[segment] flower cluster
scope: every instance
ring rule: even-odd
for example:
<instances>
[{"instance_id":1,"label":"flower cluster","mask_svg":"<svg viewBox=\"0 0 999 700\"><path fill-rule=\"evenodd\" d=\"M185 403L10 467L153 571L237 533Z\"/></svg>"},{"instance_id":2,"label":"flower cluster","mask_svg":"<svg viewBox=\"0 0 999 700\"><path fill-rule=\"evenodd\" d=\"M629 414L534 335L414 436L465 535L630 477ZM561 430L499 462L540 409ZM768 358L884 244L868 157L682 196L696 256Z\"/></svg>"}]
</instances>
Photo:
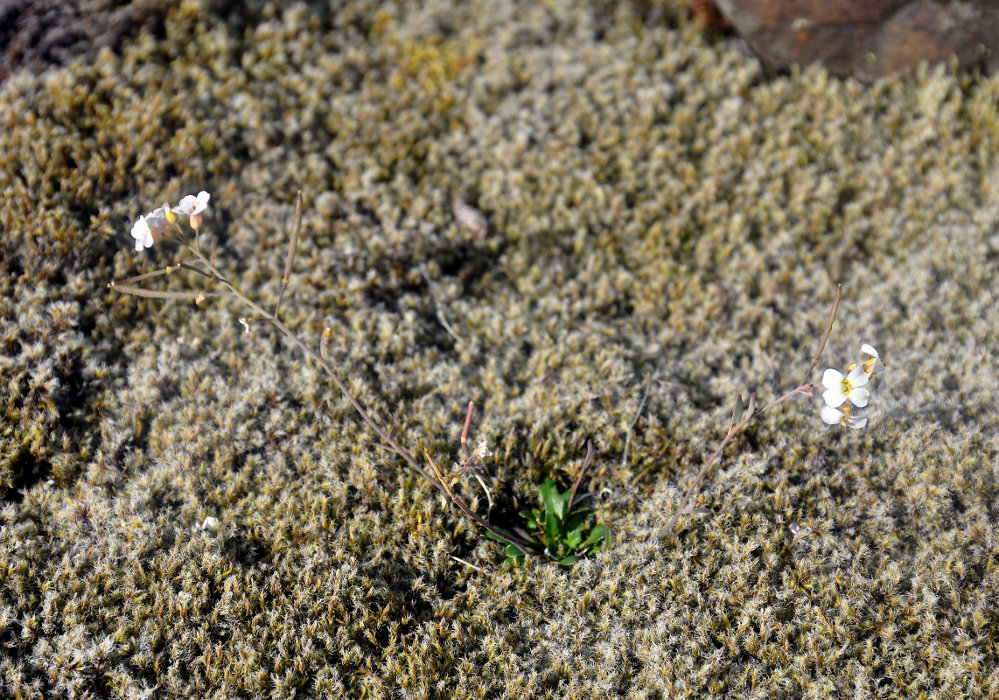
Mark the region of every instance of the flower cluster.
<instances>
[{"instance_id":1,"label":"flower cluster","mask_svg":"<svg viewBox=\"0 0 999 700\"><path fill-rule=\"evenodd\" d=\"M821 417L824 422L831 425L843 425L859 430L867 424L867 416L853 415L853 408L863 408L867 406L871 392L869 387L882 380L886 370L886 364L882 361L878 352L870 344L863 344L860 351L867 357L860 365L851 364L846 375L832 368L826 369L822 377L822 384L826 389L822 396L825 403L821 410Z\"/></svg>"},{"instance_id":2,"label":"flower cluster","mask_svg":"<svg viewBox=\"0 0 999 700\"><path fill-rule=\"evenodd\" d=\"M188 216L191 227L197 230L202 222L201 213L207 208L210 194L204 190L195 195L188 195L182 198L176 207L171 207L166 202L160 207L138 218L131 228L131 235L136 241L135 246L136 252L150 247L168 232L169 227L176 223L178 215Z\"/></svg>"}]
</instances>

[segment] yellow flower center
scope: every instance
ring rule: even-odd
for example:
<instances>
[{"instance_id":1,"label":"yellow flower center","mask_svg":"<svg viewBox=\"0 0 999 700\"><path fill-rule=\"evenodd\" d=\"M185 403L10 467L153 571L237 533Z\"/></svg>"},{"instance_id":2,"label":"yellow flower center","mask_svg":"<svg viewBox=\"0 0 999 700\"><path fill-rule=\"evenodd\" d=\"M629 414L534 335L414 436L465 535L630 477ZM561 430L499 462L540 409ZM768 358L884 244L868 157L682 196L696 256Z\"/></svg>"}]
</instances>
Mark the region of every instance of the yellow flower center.
<instances>
[{"instance_id":1,"label":"yellow flower center","mask_svg":"<svg viewBox=\"0 0 999 700\"><path fill-rule=\"evenodd\" d=\"M841 425L846 426L848 425L850 419L851 409L850 405L845 405L842 407L843 417L840 422Z\"/></svg>"},{"instance_id":2,"label":"yellow flower center","mask_svg":"<svg viewBox=\"0 0 999 700\"><path fill-rule=\"evenodd\" d=\"M852 391L852 385L849 379L845 377L844 378L841 383L841 390L844 395L848 396Z\"/></svg>"},{"instance_id":3,"label":"yellow flower center","mask_svg":"<svg viewBox=\"0 0 999 700\"><path fill-rule=\"evenodd\" d=\"M865 372L868 376L872 375L878 358L872 357L863 362L863 367ZM883 368L887 368L887 364L882 359L881 364Z\"/></svg>"}]
</instances>

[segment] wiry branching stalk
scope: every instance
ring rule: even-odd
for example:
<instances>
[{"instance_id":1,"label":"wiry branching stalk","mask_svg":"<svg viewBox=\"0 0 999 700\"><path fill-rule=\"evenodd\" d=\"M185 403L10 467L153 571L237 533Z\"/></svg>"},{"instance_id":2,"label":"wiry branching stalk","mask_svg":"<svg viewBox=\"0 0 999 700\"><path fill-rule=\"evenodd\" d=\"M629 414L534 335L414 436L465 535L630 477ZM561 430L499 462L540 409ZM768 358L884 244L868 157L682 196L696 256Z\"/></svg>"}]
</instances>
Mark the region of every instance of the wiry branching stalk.
<instances>
[{"instance_id":1,"label":"wiry branching stalk","mask_svg":"<svg viewBox=\"0 0 999 700\"><path fill-rule=\"evenodd\" d=\"M297 197L294 229L290 242L281 279L281 287L273 312L269 312L234 285L216 266L214 259L202 252L199 242L200 212L207 204L208 194L203 192L204 200L199 211L190 213L190 220L196 234L193 240L177 222L177 217L166 206L141 218L132 236L142 238L145 248L153 243L145 240L152 230L157 240L164 238L173 242L193 257L162 269L138 275L109 285L117 291L143 297L165 299L189 299L198 302L210 297L233 297L255 315L239 318L247 332L254 323L263 322L273 326L294 344L307 359L320 367L361 418L379 437L381 446L397 454L410 468L433 484L456 507L477 524L499 539L508 543L527 556L530 543L518 535L500 530L473 511L451 488L449 481L466 470L483 471L480 450L472 452L466 444L475 404L470 401L461 436L460 446L464 459L456 474L445 476L427 451L423 452L432 474L368 412L327 360L327 352L332 334L329 321L325 325L317 352L281 320L279 313L289 283L301 232L303 197L300 191ZM220 286L222 290L161 291L146 289L134 283L171 273L179 269L193 272ZM587 457L573 490L573 496L592 458L592 444L588 444Z\"/></svg>"},{"instance_id":2,"label":"wiry branching stalk","mask_svg":"<svg viewBox=\"0 0 999 700\"><path fill-rule=\"evenodd\" d=\"M750 394L748 405L742 418L737 424L731 425L722 441L701 468L686 491L678 507L663 532L664 536L675 529L680 516L694 511L689 502L697 487L706 476L724 449L752 419L796 395L802 394L812 396L813 385L809 381L811 374L818 363L831 332L842 295L842 285L837 284L832 308L821 340L802 382L799 386L760 408L757 408L755 392Z\"/></svg>"}]
</instances>

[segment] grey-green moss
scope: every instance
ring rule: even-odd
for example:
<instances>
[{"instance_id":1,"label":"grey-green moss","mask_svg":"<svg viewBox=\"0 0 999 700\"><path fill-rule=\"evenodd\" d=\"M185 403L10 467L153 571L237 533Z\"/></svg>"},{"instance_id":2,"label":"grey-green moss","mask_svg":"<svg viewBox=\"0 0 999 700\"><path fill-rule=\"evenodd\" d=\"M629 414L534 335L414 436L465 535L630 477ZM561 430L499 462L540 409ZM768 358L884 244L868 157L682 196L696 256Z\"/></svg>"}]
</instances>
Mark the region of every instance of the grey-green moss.
<instances>
[{"instance_id":1,"label":"grey-green moss","mask_svg":"<svg viewBox=\"0 0 999 700\"><path fill-rule=\"evenodd\" d=\"M369 1L321 8L257 6L223 16L198 2L180 2L167 15L164 41L145 34L115 54L38 76L17 75L0 88L0 272L3 381L0 386L0 696L365 697L986 697L999 694L996 454L997 111L999 83L932 70L864 86L813 70L773 77L731 45L711 43L676 16L647 26L629 3L431 2L405 8ZM569 485L591 436L599 447L589 487L615 548L566 572L542 560L507 569L500 549L383 449L327 382L285 343L262 331L243 336L233 306L165 302L114 295L105 284L171 261L168 248L135 253L126 230L137 214L204 187L213 193L205 243L230 273L270 304L276 299L296 189L310 200L285 320L317 343L325 316L337 332L331 355L358 395L413 450L452 460L467 400L480 405L471 439L489 441L500 510L524 505L544 475ZM677 538L657 537L693 473L722 437L734 394L752 389L768 396L801 380L839 280L847 290L825 361L843 367L867 340L885 352L891 388L874 399L870 425L859 434L826 428L806 400L766 415L729 448L702 493L713 514L685 520ZM485 236L460 229L449 211L453 191L483 211L490 224ZM420 267L429 275L459 344L442 327ZM647 382L655 380L622 465L622 450Z\"/></svg>"}]
</instances>

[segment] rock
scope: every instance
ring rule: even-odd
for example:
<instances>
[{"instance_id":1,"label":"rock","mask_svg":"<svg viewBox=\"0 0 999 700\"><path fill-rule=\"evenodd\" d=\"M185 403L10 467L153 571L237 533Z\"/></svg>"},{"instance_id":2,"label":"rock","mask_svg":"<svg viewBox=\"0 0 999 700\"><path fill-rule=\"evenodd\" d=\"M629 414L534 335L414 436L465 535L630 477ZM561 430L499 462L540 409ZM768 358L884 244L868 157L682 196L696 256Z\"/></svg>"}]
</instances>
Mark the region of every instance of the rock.
<instances>
[{"instance_id":1,"label":"rock","mask_svg":"<svg viewBox=\"0 0 999 700\"><path fill-rule=\"evenodd\" d=\"M985 73L994 73L999 66L999 6L990 0L947 1L919 0L717 0L718 7L765 65L776 69L819 62L835 75L873 79L925 61L931 64L946 61L955 56L962 67L980 67Z\"/></svg>"},{"instance_id":2,"label":"rock","mask_svg":"<svg viewBox=\"0 0 999 700\"><path fill-rule=\"evenodd\" d=\"M93 56L102 47L117 48L124 39L133 36L141 26L152 26L166 13L166 0L141 0L125 4L108 0L59 0L41 3L28 0L0 0L0 84L20 68L39 73L50 66L65 64L77 58Z\"/></svg>"}]
</instances>

